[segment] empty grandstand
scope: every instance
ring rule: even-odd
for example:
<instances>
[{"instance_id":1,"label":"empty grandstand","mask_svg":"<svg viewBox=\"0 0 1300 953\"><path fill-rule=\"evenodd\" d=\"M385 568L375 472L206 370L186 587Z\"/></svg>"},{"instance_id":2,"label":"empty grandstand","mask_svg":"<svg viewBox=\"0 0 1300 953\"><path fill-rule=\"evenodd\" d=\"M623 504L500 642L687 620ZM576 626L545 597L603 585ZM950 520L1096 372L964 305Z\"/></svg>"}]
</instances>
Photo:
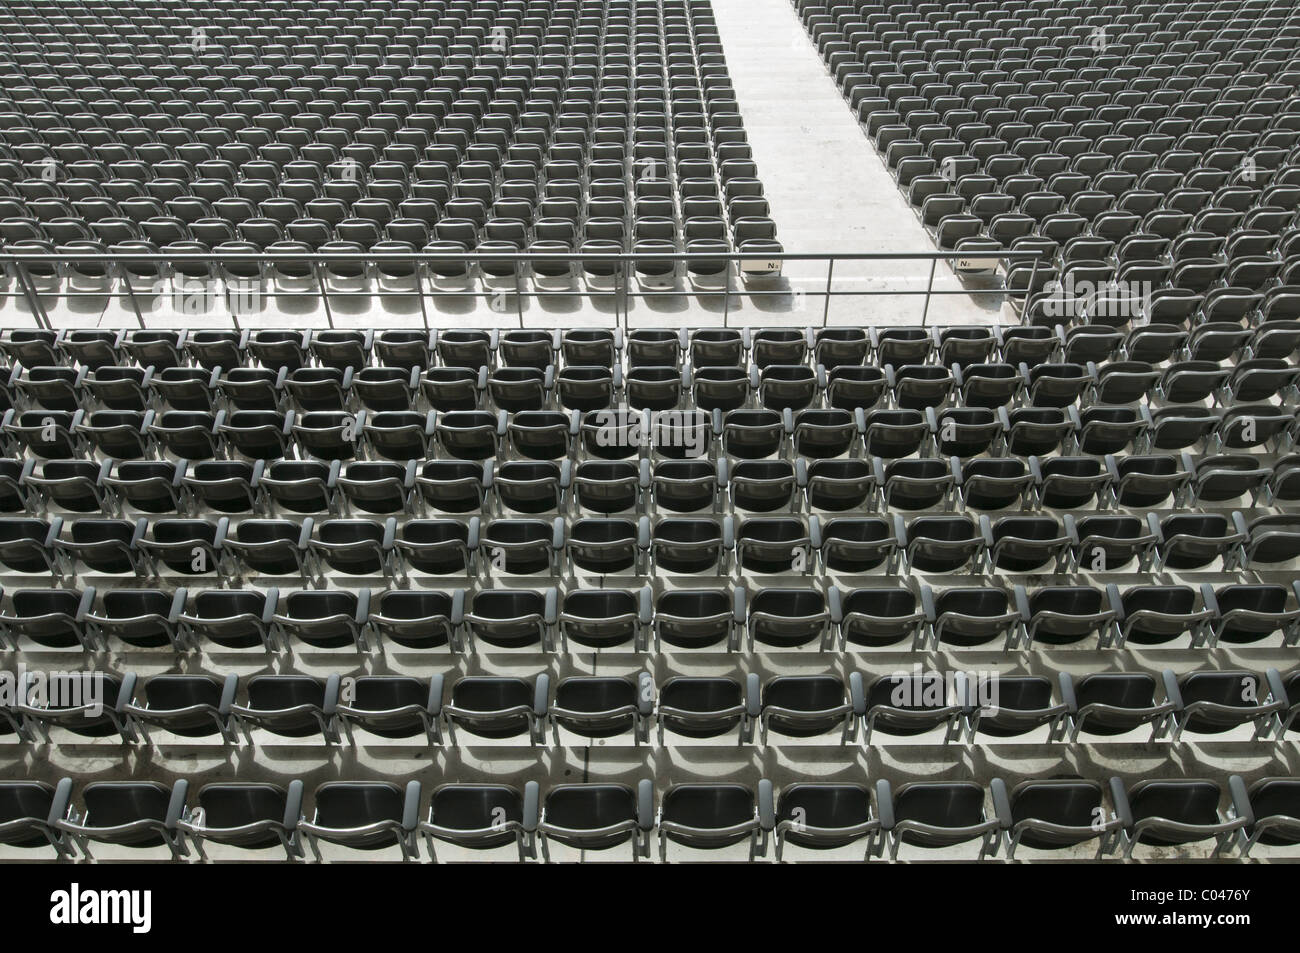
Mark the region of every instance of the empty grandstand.
<instances>
[{"instance_id":1,"label":"empty grandstand","mask_svg":"<svg viewBox=\"0 0 1300 953\"><path fill-rule=\"evenodd\" d=\"M823 5L754 0L10 0L0 8L0 854L2 861L747 861L1296 860L1300 843L1300 447L1300 10L1276 0L1133 4L1018 0Z\"/></svg>"}]
</instances>

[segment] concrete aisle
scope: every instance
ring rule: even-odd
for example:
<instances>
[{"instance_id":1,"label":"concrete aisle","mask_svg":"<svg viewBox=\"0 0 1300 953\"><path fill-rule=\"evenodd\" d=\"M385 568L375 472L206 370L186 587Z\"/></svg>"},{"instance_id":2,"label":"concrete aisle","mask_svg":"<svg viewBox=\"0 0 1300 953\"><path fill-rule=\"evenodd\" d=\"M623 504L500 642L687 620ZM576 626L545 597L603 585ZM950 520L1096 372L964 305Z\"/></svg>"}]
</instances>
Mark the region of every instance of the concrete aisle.
<instances>
[{"instance_id":1,"label":"concrete aisle","mask_svg":"<svg viewBox=\"0 0 1300 953\"><path fill-rule=\"evenodd\" d=\"M789 0L712 0L724 53L780 242L792 253L866 252L873 253L931 252L936 249L828 73ZM836 265L834 290L924 291L929 275L929 262L887 261ZM894 294L873 299L835 298L830 323L920 323L924 297ZM931 324L992 323L999 313L994 296L953 295L933 299L926 321ZM827 272L822 264L790 263L785 271L794 289L809 294L804 306L819 319ZM944 263L936 269L935 288L954 291L962 287Z\"/></svg>"}]
</instances>

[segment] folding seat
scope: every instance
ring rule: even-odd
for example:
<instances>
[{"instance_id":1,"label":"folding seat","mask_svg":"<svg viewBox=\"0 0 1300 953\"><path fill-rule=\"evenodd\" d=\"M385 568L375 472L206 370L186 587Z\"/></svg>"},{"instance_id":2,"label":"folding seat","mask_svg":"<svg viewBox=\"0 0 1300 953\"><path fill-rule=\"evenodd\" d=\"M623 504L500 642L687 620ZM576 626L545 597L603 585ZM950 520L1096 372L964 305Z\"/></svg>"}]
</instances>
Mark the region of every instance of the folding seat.
<instances>
[{"instance_id":1,"label":"folding seat","mask_svg":"<svg viewBox=\"0 0 1300 953\"><path fill-rule=\"evenodd\" d=\"M19 638L25 637L38 645L50 648L94 647L93 638L86 628L86 617L95 599L95 587L88 587L83 591L72 589L17 589L10 593L10 611L0 613L0 629L13 649L17 647Z\"/></svg>"},{"instance_id":2,"label":"folding seat","mask_svg":"<svg viewBox=\"0 0 1300 953\"><path fill-rule=\"evenodd\" d=\"M537 782L529 781L522 791L506 785L467 783L460 782L441 785L433 791L427 818L418 824L418 832L423 835L431 858L436 860L434 842L439 839L466 849L488 849L512 843L516 844L520 862L533 855L532 845L539 819L540 794Z\"/></svg>"},{"instance_id":3,"label":"folding seat","mask_svg":"<svg viewBox=\"0 0 1300 953\"><path fill-rule=\"evenodd\" d=\"M19 672L14 703L11 709L26 727L36 729L46 744L51 741L50 727L60 727L81 737L96 738L117 735L124 743L135 739L132 727L124 713L124 708L134 690L136 676L130 672L122 676L88 672L52 672L43 681L33 674Z\"/></svg>"},{"instance_id":4,"label":"folding seat","mask_svg":"<svg viewBox=\"0 0 1300 953\"><path fill-rule=\"evenodd\" d=\"M216 378L213 372L200 367L178 367L166 369L156 376L130 368L103 368L95 373L91 387L98 397L110 406L120 409L143 409L149 401L151 389L154 396L175 410L192 411L212 411L216 387Z\"/></svg>"},{"instance_id":5,"label":"folding seat","mask_svg":"<svg viewBox=\"0 0 1300 953\"><path fill-rule=\"evenodd\" d=\"M1040 364L1031 369L1022 365L1021 373L1026 383L1026 395L1031 405L1047 407L1063 407L1076 402L1089 384L1090 379L1086 368L1076 364Z\"/></svg>"},{"instance_id":6,"label":"folding seat","mask_svg":"<svg viewBox=\"0 0 1300 953\"><path fill-rule=\"evenodd\" d=\"M451 701L443 706L451 744L457 744L455 733L458 728L474 736L490 738L510 738L526 733L532 745L544 741L544 727L549 708L549 676L543 672L532 682L514 677L469 676L458 679L452 687Z\"/></svg>"},{"instance_id":7,"label":"folding seat","mask_svg":"<svg viewBox=\"0 0 1300 953\"><path fill-rule=\"evenodd\" d=\"M283 380L288 371L278 373L269 369L234 366L217 379L217 390L237 410L277 410L281 405L283 394Z\"/></svg>"},{"instance_id":8,"label":"folding seat","mask_svg":"<svg viewBox=\"0 0 1300 953\"><path fill-rule=\"evenodd\" d=\"M127 332L120 341L119 346L127 355L141 367L153 366L156 371L184 364L184 348L187 332L183 331L149 330L143 329Z\"/></svg>"},{"instance_id":9,"label":"folding seat","mask_svg":"<svg viewBox=\"0 0 1300 953\"><path fill-rule=\"evenodd\" d=\"M21 448L39 457L50 459L63 459L85 456L87 448L82 432L82 423L85 417L83 409L72 412L49 410L35 410L16 413L14 409L5 410L0 429L6 437L13 452Z\"/></svg>"},{"instance_id":10,"label":"folding seat","mask_svg":"<svg viewBox=\"0 0 1300 953\"><path fill-rule=\"evenodd\" d=\"M66 332L58 342L60 348L71 360L92 370L105 366L116 366L123 364L123 357L118 345L118 337L121 332L96 329L73 329ZM0 348L8 352L14 347L25 350L23 339L19 338L16 344L0 340ZM40 353L28 354L28 360L39 359ZM200 332L195 332L187 338L187 347L194 337ZM32 343L38 345L42 338L34 338ZM32 363L24 366L38 366Z\"/></svg>"},{"instance_id":11,"label":"folding seat","mask_svg":"<svg viewBox=\"0 0 1300 953\"><path fill-rule=\"evenodd\" d=\"M1209 585L1203 586L1199 598L1197 591L1187 586L1146 585L1132 587L1121 594L1113 584L1108 589L1108 598L1116 612L1115 632L1117 646L1129 640L1142 645L1158 645L1174 641L1186 632L1190 634L1193 645L1199 645L1211 634L1214 609L1202 598ZM1196 608L1199 601L1202 608Z\"/></svg>"},{"instance_id":12,"label":"folding seat","mask_svg":"<svg viewBox=\"0 0 1300 953\"><path fill-rule=\"evenodd\" d=\"M1254 403L1268 400L1275 396L1284 400L1295 393L1296 384L1300 376L1300 369L1280 358L1254 358L1237 362L1226 384L1226 390L1232 402Z\"/></svg>"},{"instance_id":13,"label":"folding seat","mask_svg":"<svg viewBox=\"0 0 1300 953\"><path fill-rule=\"evenodd\" d=\"M204 785L198 792L195 806L183 812L177 827L203 857L203 845L208 842L251 850L281 846L290 860L302 857L297 828L302 816L303 782L295 779L285 788L273 784L249 782L217 782Z\"/></svg>"},{"instance_id":14,"label":"folding seat","mask_svg":"<svg viewBox=\"0 0 1300 953\"><path fill-rule=\"evenodd\" d=\"M715 784L689 783L673 785L664 793L657 819L661 862L667 862L668 841L699 849L718 849L749 841L749 860L766 852L767 834L775 825L775 809L772 785L766 778L758 782L757 799L754 790L738 784Z\"/></svg>"},{"instance_id":15,"label":"folding seat","mask_svg":"<svg viewBox=\"0 0 1300 953\"><path fill-rule=\"evenodd\" d=\"M15 361L26 367L51 367L62 365L58 353L60 342L58 332L52 330L34 329L12 329L0 336L0 348Z\"/></svg>"},{"instance_id":16,"label":"folding seat","mask_svg":"<svg viewBox=\"0 0 1300 953\"><path fill-rule=\"evenodd\" d=\"M1210 408L1188 407L1164 407L1152 413L1145 439L1139 449L1180 450L1190 447L1202 441L1212 442L1222 423L1222 412Z\"/></svg>"},{"instance_id":17,"label":"folding seat","mask_svg":"<svg viewBox=\"0 0 1300 953\"><path fill-rule=\"evenodd\" d=\"M649 723L653 713L654 682L649 672L641 672L636 679L615 677L573 676L558 680L554 698L548 709L555 743L560 744L560 727L586 738L606 738L631 732L634 744L648 739Z\"/></svg>"},{"instance_id":18,"label":"folding seat","mask_svg":"<svg viewBox=\"0 0 1300 953\"><path fill-rule=\"evenodd\" d=\"M1235 817L1243 818L1247 821L1242 830L1241 856L1247 856L1258 842L1270 847L1292 846L1297 840L1294 808L1298 783L1292 778L1263 778L1248 786L1238 774L1229 777L1229 788Z\"/></svg>"},{"instance_id":19,"label":"folding seat","mask_svg":"<svg viewBox=\"0 0 1300 953\"><path fill-rule=\"evenodd\" d=\"M304 585L309 583L308 546L315 522L308 516L301 524L284 519L263 519L243 520L235 526L233 532L223 540L223 551L229 554L235 564L230 571L237 574L240 565L259 573L273 575L300 574Z\"/></svg>"},{"instance_id":20,"label":"folding seat","mask_svg":"<svg viewBox=\"0 0 1300 953\"><path fill-rule=\"evenodd\" d=\"M1295 622L1300 616L1296 611L1288 608L1287 590L1279 585L1251 584L1231 584L1219 588L1213 593L1215 617L1209 643L1212 647L1219 641L1235 644L1250 644L1260 642L1275 632L1282 632L1284 643L1288 644L1296 639Z\"/></svg>"},{"instance_id":21,"label":"folding seat","mask_svg":"<svg viewBox=\"0 0 1300 953\"><path fill-rule=\"evenodd\" d=\"M79 369L59 366L43 367L38 366L15 372L9 378L8 386L15 389L33 404L55 410L74 411L79 408L83 395L83 388L88 372L85 368Z\"/></svg>"},{"instance_id":22,"label":"folding seat","mask_svg":"<svg viewBox=\"0 0 1300 953\"><path fill-rule=\"evenodd\" d=\"M921 516L905 524L901 514L895 514L895 534L903 564L903 572L918 569L924 572L952 572L970 563L977 565L982 561L985 543L977 528L974 520L965 516ZM829 525L823 543L823 554L829 531Z\"/></svg>"},{"instance_id":23,"label":"folding seat","mask_svg":"<svg viewBox=\"0 0 1300 953\"><path fill-rule=\"evenodd\" d=\"M1233 525L1238 534L1248 537L1242 547L1241 566L1258 565L1273 566L1292 561L1300 552L1300 538L1297 534L1297 524L1293 517L1285 515L1264 516L1255 518L1248 523L1240 513L1233 512Z\"/></svg>"},{"instance_id":24,"label":"folding seat","mask_svg":"<svg viewBox=\"0 0 1300 953\"><path fill-rule=\"evenodd\" d=\"M438 673L427 683L415 678L398 676L361 676L353 682L349 698L341 702L337 710L339 722L350 741L354 741L353 730L357 727L385 738L410 738L423 734L430 745L440 740L443 679Z\"/></svg>"},{"instance_id":25,"label":"folding seat","mask_svg":"<svg viewBox=\"0 0 1300 953\"><path fill-rule=\"evenodd\" d=\"M1237 499L1249 493L1252 503L1257 499L1263 486L1271 474L1270 468L1259 466L1260 458L1247 454L1217 454L1204 457L1197 463L1191 479L1187 485L1189 492L1185 495L1194 503L1220 503Z\"/></svg>"},{"instance_id":26,"label":"folding seat","mask_svg":"<svg viewBox=\"0 0 1300 953\"><path fill-rule=\"evenodd\" d=\"M1102 785L1094 781L1066 779L1025 780L1008 791L1004 782L997 778L994 789L995 805L1007 843L1007 858L1012 859L1021 845L1037 850L1059 850L1073 847L1095 838L1098 842L1097 858L1106 855L1119 843L1123 822L1116 811L1107 812L1104 805Z\"/></svg>"},{"instance_id":27,"label":"folding seat","mask_svg":"<svg viewBox=\"0 0 1300 953\"><path fill-rule=\"evenodd\" d=\"M1300 488L1296 481L1300 478L1300 459L1293 454L1277 459L1260 495L1270 504L1278 500L1291 502Z\"/></svg>"},{"instance_id":28,"label":"folding seat","mask_svg":"<svg viewBox=\"0 0 1300 953\"><path fill-rule=\"evenodd\" d=\"M230 440L229 430L234 425L225 423L238 417L242 420L250 419L239 415L254 415L252 419L259 420L262 412L237 411L228 418L222 410L215 413L191 411L170 410L142 422L142 430L145 436L150 437L168 452L185 459L208 459L222 455L223 434ZM243 450L243 443L232 441L232 445ZM267 454L253 452L248 456L261 457ZM262 449L258 444L249 447L255 451ZM127 429L125 440L132 436Z\"/></svg>"},{"instance_id":29,"label":"folding seat","mask_svg":"<svg viewBox=\"0 0 1300 953\"><path fill-rule=\"evenodd\" d=\"M826 382L822 385L828 403L831 407L853 411L859 408L869 409L877 405L889 386L883 368L857 365L843 365L830 370L826 375L818 375Z\"/></svg>"},{"instance_id":30,"label":"folding seat","mask_svg":"<svg viewBox=\"0 0 1300 953\"><path fill-rule=\"evenodd\" d=\"M334 674L323 680L303 675L253 675L246 684L247 703L236 702L231 708L234 723L251 743L251 732L255 727L283 737L301 738L321 734L330 743L338 740L336 712L339 701L340 677Z\"/></svg>"},{"instance_id":31,"label":"folding seat","mask_svg":"<svg viewBox=\"0 0 1300 953\"><path fill-rule=\"evenodd\" d=\"M16 780L0 783L0 843L15 848L53 847L57 856L61 857L69 853L69 844L63 833L57 826L57 821L67 815L72 792L71 778L61 780L56 788L40 781Z\"/></svg>"},{"instance_id":32,"label":"folding seat","mask_svg":"<svg viewBox=\"0 0 1300 953\"><path fill-rule=\"evenodd\" d=\"M643 778L634 790L624 785L587 783L559 785L548 791L536 827L544 860L550 861L549 842L554 841L579 850L607 850L631 841L633 859L650 856L650 832L655 822L653 806L653 781Z\"/></svg>"},{"instance_id":33,"label":"folding seat","mask_svg":"<svg viewBox=\"0 0 1300 953\"><path fill-rule=\"evenodd\" d=\"M980 523L989 569L1000 569L1011 572L1030 572L1052 561L1056 572L1063 570L1069 554L1070 539L1056 520L1041 516L1005 516L993 523L987 515L981 515Z\"/></svg>"},{"instance_id":34,"label":"folding seat","mask_svg":"<svg viewBox=\"0 0 1300 953\"><path fill-rule=\"evenodd\" d=\"M1290 442L1289 432L1294 424L1294 413L1288 409L1267 405L1237 405L1225 411L1215 435L1221 448L1227 450L1244 450L1265 446L1270 440L1274 440L1279 450L1286 449Z\"/></svg>"},{"instance_id":35,"label":"folding seat","mask_svg":"<svg viewBox=\"0 0 1300 953\"><path fill-rule=\"evenodd\" d=\"M135 540L135 544L149 562L154 576L159 576L159 563L174 572L189 575L225 571L224 548L229 520L225 516L214 522L200 519L165 519L152 522L149 526L149 535Z\"/></svg>"},{"instance_id":36,"label":"folding seat","mask_svg":"<svg viewBox=\"0 0 1300 953\"><path fill-rule=\"evenodd\" d=\"M76 841L85 857L90 857L89 841L136 848L168 846L174 860L188 853L178 826L187 798L188 782L181 778L171 788L155 782L104 781L87 784L81 794L82 811L78 811L75 800L67 805L67 814L52 819L54 827L64 836Z\"/></svg>"},{"instance_id":37,"label":"folding seat","mask_svg":"<svg viewBox=\"0 0 1300 953\"><path fill-rule=\"evenodd\" d=\"M1123 856L1128 859L1137 845L1179 846L1213 838L1216 844L1211 856L1217 856L1237 840L1246 823L1245 816L1228 818L1218 809L1222 790L1213 780L1153 779L1139 782L1125 792L1122 784L1114 780L1111 785L1117 813L1123 823Z\"/></svg>"},{"instance_id":38,"label":"folding seat","mask_svg":"<svg viewBox=\"0 0 1300 953\"><path fill-rule=\"evenodd\" d=\"M365 428L366 413L363 409L354 416L346 411L313 411L294 416L291 420L286 413L286 422L302 454L325 460L350 460L356 456L356 441ZM278 453L265 449L256 456L270 458L285 455L282 447ZM232 425L236 415L231 414ZM231 438L227 430L227 440Z\"/></svg>"},{"instance_id":39,"label":"folding seat","mask_svg":"<svg viewBox=\"0 0 1300 953\"><path fill-rule=\"evenodd\" d=\"M181 651L184 647L179 626L179 618L187 600L187 591L183 588L171 592L155 589L135 589L124 588L107 590L101 596L98 606L92 606L85 616L87 634L101 644L107 645L109 635L128 645L144 648L172 647Z\"/></svg>"},{"instance_id":40,"label":"folding seat","mask_svg":"<svg viewBox=\"0 0 1300 953\"><path fill-rule=\"evenodd\" d=\"M1067 726L1067 705L1053 700L1053 683L1046 678L1035 676L1016 676L1001 675L967 681L969 739L974 742L979 732L997 738L1021 736L1043 726L1048 727L1048 741L1054 741Z\"/></svg>"},{"instance_id":41,"label":"folding seat","mask_svg":"<svg viewBox=\"0 0 1300 953\"><path fill-rule=\"evenodd\" d=\"M1189 360L1219 362L1228 359L1249 343L1250 333L1234 321L1219 322L1203 322L1193 329L1187 348Z\"/></svg>"},{"instance_id":42,"label":"folding seat","mask_svg":"<svg viewBox=\"0 0 1300 953\"><path fill-rule=\"evenodd\" d=\"M1090 402L1115 405L1137 402L1152 389L1163 376L1149 364L1137 361L1114 361L1101 366L1091 365L1088 369L1095 382L1091 387Z\"/></svg>"},{"instance_id":43,"label":"folding seat","mask_svg":"<svg viewBox=\"0 0 1300 953\"><path fill-rule=\"evenodd\" d=\"M882 820L882 836L889 837L890 859L895 860L902 844L930 848L945 848L979 838L981 842L979 859L995 854L1001 837L1001 821L995 812L990 818L984 808L984 789L972 782L913 782L903 785L892 797L892 810L890 815ZM1001 779L994 779L993 784L995 792L1001 785ZM995 801L1005 799L1005 788L1000 796L995 796ZM887 793L878 789L878 798L884 798Z\"/></svg>"},{"instance_id":44,"label":"folding seat","mask_svg":"<svg viewBox=\"0 0 1300 953\"><path fill-rule=\"evenodd\" d=\"M345 409L348 405L352 379L352 367L342 371L331 367L305 367L291 370L284 379L284 389L302 411Z\"/></svg>"},{"instance_id":45,"label":"folding seat","mask_svg":"<svg viewBox=\"0 0 1300 953\"><path fill-rule=\"evenodd\" d=\"M1076 364L1097 363L1109 362L1113 356L1122 346L1125 339L1123 334L1117 330L1105 326L1091 325L1081 325L1070 329L1065 336L1063 356L1069 361Z\"/></svg>"},{"instance_id":46,"label":"folding seat","mask_svg":"<svg viewBox=\"0 0 1300 953\"><path fill-rule=\"evenodd\" d=\"M1232 369L1223 367L1215 361L1178 361L1169 365L1161 374L1159 382L1153 390L1157 397L1170 403L1193 403L1202 401L1212 396L1216 399L1232 374Z\"/></svg>"},{"instance_id":47,"label":"folding seat","mask_svg":"<svg viewBox=\"0 0 1300 953\"><path fill-rule=\"evenodd\" d=\"M403 862L418 857L417 828L422 786L418 780L410 780L404 791L396 785L382 782L329 782L317 788L314 795L315 810L311 820L301 820L297 826L298 835L310 845L317 860L321 860L319 842L324 841L362 850L376 850L398 845Z\"/></svg>"},{"instance_id":48,"label":"folding seat","mask_svg":"<svg viewBox=\"0 0 1300 953\"><path fill-rule=\"evenodd\" d=\"M864 363L870 346L869 338L863 328L823 328L816 331L813 349L814 364L832 371L841 366L860 365Z\"/></svg>"},{"instance_id":49,"label":"folding seat","mask_svg":"<svg viewBox=\"0 0 1300 953\"><path fill-rule=\"evenodd\" d=\"M125 698L122 710L135 730L140 733L146 743L150 743L149 728L159 728L183 737L207 737L215 734L230 739L229 716L238 686L238 678L232 674L222 679L199 675L164 675L152 676L143 682L140 702L134 697Z\"/></svg>"}]
</instances>

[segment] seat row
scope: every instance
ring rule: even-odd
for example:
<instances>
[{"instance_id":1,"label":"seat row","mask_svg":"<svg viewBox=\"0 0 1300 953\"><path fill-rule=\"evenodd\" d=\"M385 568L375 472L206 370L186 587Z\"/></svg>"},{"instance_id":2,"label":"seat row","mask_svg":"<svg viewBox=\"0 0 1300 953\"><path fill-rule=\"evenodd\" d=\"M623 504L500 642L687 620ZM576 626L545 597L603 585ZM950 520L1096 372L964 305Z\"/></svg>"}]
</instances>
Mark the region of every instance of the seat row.
<instances>
[{"instance_id":1,"label":"seat row","mask_svg":"<svg viewBox=\"0 0 1300 953\"><path fill-rule=\"evenodd\" d=\"M149 464L165 452L190 462L234 457L308 471L316 461L329 473L331 462L346 463L348 480L404 479L405 470L434 467L429 458L481 464L492 457L551 462L571 457L610 460L649 457L714 465L707 458L750 460L797 454L821 462L853 452L850 462L940 454L967 458L977 456L1109 455L1189 450L1212 454L1245 451L1286 454L1300 438L1296 409L1275 404L1240 404L1225 408L1185 405L1156 408L1144 403L1121 405L934 408L769 410L631 410L625 407L589 411L487 410L358 412L194 411L5 411L0 420L0 438L14 481L23 477L23 456L38 458L42 473L28 472L24 481L50 495L62 488L70 496L83 495L114 459L166 481L176 464ZM75 473L77 486L56 487L54 482ZM164 503L169 495L156 487L149 495Z\"/></svg>"},{"instance_id":2,"label":"seat row","mask_svg":"<svg viewBox=\"0 0 1300 953\"><path fill-rule=\"evenodd\" d=\"M44 516L52 509L124 517L129 509L145 514L257 516L364 513L427 516L430 510L462 515L572 513L782 511L912 511L927 508L997 511L1009 507L1056 510L1214 506L1247 499L1250 505L1289 508L1300 496L1300 459L1293 453L1273 461L1253 454L1217 454L1196 459L1183 454L1021 457L1008 454L960 459L967 454L897 458L866 457L778 460L730 459L605 460L470 460L384 461L254 460L105 461L0 459L0 512ZM970 421L953 431L954 442L934 433L941 451L980 450L979 425ZM1011 452L1028 427L1006 439Z\"/></svg>"},{"instance_id":3,"label":"seat row","mask_svg":"<svg viewBox=\"0 0 1300 953\"><path fill-rule=\"evenodd\" d=\"M862 674L777 676L762 684L757 673L742 678L674 676L658 687L648 671L634 677L574 676L560 679L552 690L548 673L534 677L463 676L453 681L446 699L442 673L430 677L257 675L248 679L242 694L237 676L157 675L139 681L134 673L19 674L12 703L0 708L4 731L20 742L49 741L54 727L88 739L118 735L124 743L152 744L150 731L165 731L184 738L217 737L234 744L241 733L251 746L255 729L291 739L319 735L332 745L360 730L390 739L425 738L430 745L457 744L457 730L474 738L527 738L530 744L562 743L561 730L585 738L630 737L634 745L647 741L654 726L661 746L667 732L686 738L715 738L736 732L739 744L768 744L769 734L798 739L837 735L840 743L870 745L877 735L902 740L941 731L943 743L1014 738L1046 728L1048 743L1076 742L1082 732L1094 743L1150 726L1150 741L1179 742L1186 731L1204 741L1242 726L1253 727L1253 739L1286 739L1300 713L1300 671L1285 676L1270 668L1264 679L1245 671L1162 672L1159 681L1150 673L1098 672L1078 678L1061 671L1055 684L1046 677L977 673L899 672L870 679Z\"/></svg>"},{"instance_id":4,"label":"seat row","mask_svg":"<svg viewBox=\"0 0 1300 953\"><path fill-rule=\"evenodd\" d=\"M1285 647L1300 642L1300 590L1273 583L1223 583L1088 586L1083 584L880 587L764 587L752 593L743 585L683 589L613 588L429 590L239 589L12 589L0 614L0 632L13 650L22 638L45 648L106 650L113 640L137 648L197 651L202 640L221 648L290 652L297 643L313 648L370 651L372 637L382 653L386 642L409 649L473 653L477 642L490 647L568 652L570 641L583 647L661 652L664 642L676 648L725 650L790 649L816 644L822 650L909 648L913 651L1001 645L1004 651L1083 643L1097 637L1097 647L1166 646L1186 637L1191 648L1259 644L1277 635Z\"/></svg>"},{"instance_id":5,"label":"seat row","mask_svg":"<svg viewBox=\"0 0 1300 953\"><path fill-rule=\"evenodd\" d=\"M376 429L395 414L413 415L420 397L434 411L563 409L582 412L626 406L634 411L675 409L685 399L700 410L728 412L751 406L773 410L856 409L968 407L1125 405L1153 399L1163 404L1296 402L1300 367L1281 358L1249 358L1230 366L1203 360L1178 361L1159 368L1148 362L1127 360L1097 363L990 364L841 365L831 369L801 365L716 365L680 371L668 366L637 366L624 374L620 366L570 365L563 368L436 368L420 373L393 368L301 368L291 371L167 369L103 366L92 371L56 366L12 369L0 387L10 407L26 415L44 410L85 413L83 430L93 441L103 426L121 426L151 411L159 439L168 442L169 420L189 420L188 413L212 413L220 397L227 415L282 411L302 414L359 408L373 415Z\"/></svg>"},{"instance_id":6,"label":"seat row","mask_svg":"<svg viewBox=\"0 0 1300 953\"><path fill-rule=\"evenodd\" d=\"M476 850L515 845L519 859L550 858L551 842L579 850L605 850L630 844L633 859L650 856L652 836L657 832L660 862L666 861L669 841L693 849L717 849L749 843L749 860L765 856L772 838L778 862L788 846L830 850L865 841L865 856L896 859L901 846L935 849L978 841L980 859L996 856L1004 844L1009 861L1022 848L1049 853L1097 841L1097 855L1131 857L1137 845L1166 847L1213 842L1212 856L1234 852L1246 857L1256 845L1290 846L1300 842L1296 819L1300 780L1267 777L1250 784L1236 774L1227 779L1228 805L1220 780L1152 779L1129 785L1116 776L1106 784L1085 779L992 780L987 788L969 781L913 781L895 789L889 780L879 778L872 788L859 783L795 782L779 790L766 778L755 785L689 782L668 785L656 810L654 782L646 778L635 785L590 782L550 786L544 798L536 780L517 786L495 783L455 782L436 787L425 805L421 782L331 781L316 788L310 813L304 812L305 783L213 782L191 794L189 782L91 782L75 796L71 777L54 786L19 780L0 785L0 839L23 848L52 846L59 856L90 855L90 842L137 848L169 846L175 857L186 857L192 844L203 860L205 845L257 850L280 847L290 860L304 858L306 845L321 861L320 842L364 850L398 847L404 860L418 859L421 838L435 862L438 842Z\"/></svg>"}]
</instances>

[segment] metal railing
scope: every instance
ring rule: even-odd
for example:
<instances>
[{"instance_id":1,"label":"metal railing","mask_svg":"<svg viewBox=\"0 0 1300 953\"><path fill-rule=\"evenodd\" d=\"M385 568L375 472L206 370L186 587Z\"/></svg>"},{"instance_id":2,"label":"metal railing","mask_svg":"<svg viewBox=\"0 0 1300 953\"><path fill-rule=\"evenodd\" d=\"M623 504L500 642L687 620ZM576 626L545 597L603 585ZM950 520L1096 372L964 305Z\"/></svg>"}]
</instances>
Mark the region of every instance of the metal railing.
<instances>
[{"instance_id":1,"label":"metal railing","mask_svg":"<svg viewBox=\"0 0 1300 953\"><path fill-rule=\"evenodd\" d=\"M29 252L11 249L0 252L0 266L8 280L0 290L0 300L22 299L38 326L49 330L59 325L45 299L126 298L140 328L147 328L146 313L155 313L160 298L199 294L242 305L226 309L232 327L239 330L241 314L253 314L254 302L284 298L320 300L329 328L336 327L332 300L362 296L417 299L424 327L432 327L428 306L439 299L486 299L493 313L515 313L522 328L528 299L573 298L612 303L612 326L631 329L631 304L637 299L676 297L721 303L721 324L727 327L734 300L787 299L796 305L787 310L808 311L807 299L821 299L821 327L829 324L832 301L839 298L922 297L920 324L925 326L935 296L1004 297L1012 293L999 279L989 287L935 287L939 264L947 263L957 275L995 276L1014 263L1032 263L1031 288L1042 257L1037 251L867 253L639 252L300 252ZM837 264L886 263L929 263L925 287L835 287ZM782 273L788 263L824 263L825 276L788 278ZM188 313L184 306L165 312L171 321ZM881 275L840 279L877 283Z\"/></svg>"}]
</instances>

